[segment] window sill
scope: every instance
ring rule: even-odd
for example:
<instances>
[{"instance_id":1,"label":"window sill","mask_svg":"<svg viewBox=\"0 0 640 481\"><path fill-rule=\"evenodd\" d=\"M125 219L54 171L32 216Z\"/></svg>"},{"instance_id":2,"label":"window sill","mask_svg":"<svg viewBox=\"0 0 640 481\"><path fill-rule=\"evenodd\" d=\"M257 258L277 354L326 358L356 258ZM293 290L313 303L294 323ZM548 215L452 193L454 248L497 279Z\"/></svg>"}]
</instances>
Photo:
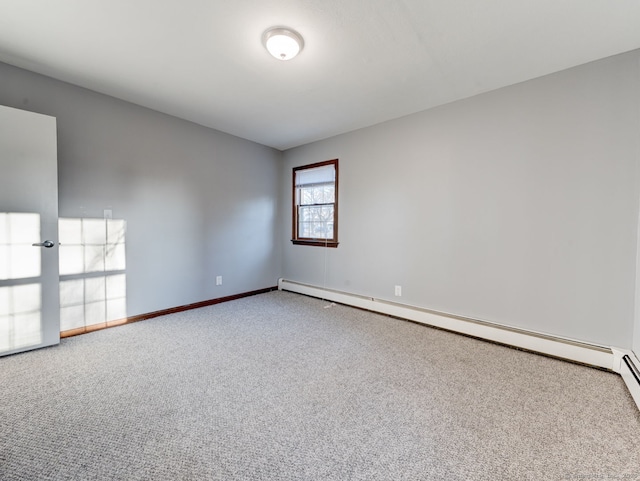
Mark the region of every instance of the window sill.
<instances>
[{"instance_id":1,"label":"window sill","mask_svg":"<svg viewBox=\"0 0 640 481\"><path fill-rule=\"evenodd\" d=\"M337 248L339 243L335 241L313 240L300 240L292 239L291 241L294 245L298 245L317 246L322 247Z\"/></svg>"}]
</instances>

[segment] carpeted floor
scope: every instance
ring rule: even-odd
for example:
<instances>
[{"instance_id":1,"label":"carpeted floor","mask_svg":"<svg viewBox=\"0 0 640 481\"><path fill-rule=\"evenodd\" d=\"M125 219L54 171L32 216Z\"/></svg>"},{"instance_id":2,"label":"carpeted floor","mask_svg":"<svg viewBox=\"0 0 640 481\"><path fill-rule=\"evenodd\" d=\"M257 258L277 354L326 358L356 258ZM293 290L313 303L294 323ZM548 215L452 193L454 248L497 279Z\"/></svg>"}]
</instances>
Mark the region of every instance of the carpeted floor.
<instances>
[{"instance_id":1,"label":"carpeted floor","mask_svg":"<svg viewBox=\"0 0 640 481\"><path fill-rule=\"evenodd\" d=\"M271 293L66 339L59 346L0 359L0 480L13 480L487 480L640 479L640 415L618 375L488 343L339 305L325 310L326 302L286 292Z\"/></svg>"}]
</instances>

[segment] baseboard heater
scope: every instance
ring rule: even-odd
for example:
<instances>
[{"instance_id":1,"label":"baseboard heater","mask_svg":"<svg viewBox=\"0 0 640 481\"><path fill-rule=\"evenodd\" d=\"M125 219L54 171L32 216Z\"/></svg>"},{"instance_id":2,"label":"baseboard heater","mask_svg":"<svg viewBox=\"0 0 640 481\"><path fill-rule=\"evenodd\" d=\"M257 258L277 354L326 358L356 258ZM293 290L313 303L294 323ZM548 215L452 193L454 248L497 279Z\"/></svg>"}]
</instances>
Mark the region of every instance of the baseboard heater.
<instances>
[{"instance_id":1,"label":"baseboard heater","mask_svg":"<svg viewBox=\"0 0 640 481\"><path fill-rule=\"evenodd\" d=\"M622 361L620 365L620 373L635 402L640 409L640 365L634 355L631 352L630 354L626 354L622 357Z\"/></svg>"},{"instance_id":2,"label":"baseboard heater","mask_svg":"<svg viewBox=\"0 0 640 481\"><path fill-rule=\"evenodd\" d=\"M487 321L470 318L376 298L321 287L284 279L278 281L278 289L310 296L432 326L494 342L613 371L622 376L640 410L640 385L637 361L631 352L620 349L607 347L503 325ZM629 361L624 360L625 355Z\"/></svg>"}]
</instances>

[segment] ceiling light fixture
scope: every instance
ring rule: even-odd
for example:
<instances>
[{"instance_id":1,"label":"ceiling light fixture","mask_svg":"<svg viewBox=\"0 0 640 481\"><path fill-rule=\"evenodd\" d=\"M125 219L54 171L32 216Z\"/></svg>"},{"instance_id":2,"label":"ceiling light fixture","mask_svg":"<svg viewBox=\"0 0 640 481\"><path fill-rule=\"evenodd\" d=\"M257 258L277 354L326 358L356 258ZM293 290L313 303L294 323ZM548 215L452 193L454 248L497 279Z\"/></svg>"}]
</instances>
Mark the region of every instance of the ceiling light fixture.
<instances>
[{"instance_id":1,"label":"ceiling light fixture","mask_svg":"<svg viewBox=\"0 0 640 481\"><path fill-rule=\"evenodd\" d=\"M295 57L302 49L304 45L303 39L298 33L291 29L283 27L273 27L264 32L262 39L264 46L272 56L280 60L289 60Z\"/></svg>"}]
</instances>

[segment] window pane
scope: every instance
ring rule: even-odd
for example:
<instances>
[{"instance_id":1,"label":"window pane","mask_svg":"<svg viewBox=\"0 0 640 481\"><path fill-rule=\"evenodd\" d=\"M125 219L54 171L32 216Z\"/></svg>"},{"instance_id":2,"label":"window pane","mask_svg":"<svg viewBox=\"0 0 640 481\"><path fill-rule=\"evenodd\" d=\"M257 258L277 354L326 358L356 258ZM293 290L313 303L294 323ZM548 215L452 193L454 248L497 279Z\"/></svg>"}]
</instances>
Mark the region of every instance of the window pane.
<instances>
[{"instance_id":1,"label":"window pane","mask_svg":"<svg viewBox=\"0 0 640 481\"><path fill-rule=\"evenodd\" d=\"M301 206L299 212L299 224L298 228L299 236L305 238L333 239L333 220L334 206Z\"/></svg>"},{"instance_id":2,"label":"window pane","mask_svg":"<svg viewBox=\"0 0 640 481\"><path fill-rule=\"evenodd\" d=\"M302 222L320 222L333 221L333 217L334 207L331 205L323 205L319 206L300 206L299 215L299 220Z\"/></svg>"},{"instance_id":3,"label":"window pane","mask_svg":"<svg viewBox=\"0 0 640 481\"><path fill-rule=\"evenodd\" d=\"M333 239L333 223L323 222L301 222L299 227L300 237L303 238L326 239Z\"/></svg>"},{"instance_id":4,"label":"window pane","mask_svg":"<svg viewBox=\"0 0 640 481\"><path fill-rule=\"evenodd\" d=\"M329 203L335 203L335 188L333 184L328 185L317 185L300 187L300 205L307 205Z\"/></svg>"}]
</instances>

